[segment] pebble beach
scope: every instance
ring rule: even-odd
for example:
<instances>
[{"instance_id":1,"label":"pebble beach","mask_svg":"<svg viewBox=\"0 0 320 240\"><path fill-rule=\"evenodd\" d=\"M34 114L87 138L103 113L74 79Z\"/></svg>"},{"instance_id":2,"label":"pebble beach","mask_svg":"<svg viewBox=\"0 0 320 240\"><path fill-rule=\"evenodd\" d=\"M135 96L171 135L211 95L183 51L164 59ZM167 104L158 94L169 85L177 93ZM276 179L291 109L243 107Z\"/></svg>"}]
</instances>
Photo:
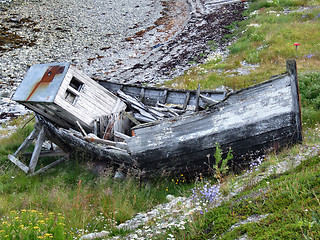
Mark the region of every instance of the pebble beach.
<instances>
[{"instance_id":1,"label":"pebble beach","mask_svg":"<svg viewBox=\"0 0 320 240\"><path fill-rule=\"evenodd\" d=\"M0 44L0 113L4 115L22 111L10 98L26 73L29 67L35 64L55 62L70 62L86 74L95 79L137 84L146 83L150 85L160 84L179 75L195 64L190 62L201 54L210 52L208 41L215 41L218 47L223 48L221 41L223 35L227 33L224 27L233 21L241 18L241 12L247 6L240 1L223 1L231 4L216 4L220 1L192 0L138 0L133 2L128 0L115 1L111 0L18 0L14 1L2 0L0 6L1 39Z\"/></svg>"}]
</instances>

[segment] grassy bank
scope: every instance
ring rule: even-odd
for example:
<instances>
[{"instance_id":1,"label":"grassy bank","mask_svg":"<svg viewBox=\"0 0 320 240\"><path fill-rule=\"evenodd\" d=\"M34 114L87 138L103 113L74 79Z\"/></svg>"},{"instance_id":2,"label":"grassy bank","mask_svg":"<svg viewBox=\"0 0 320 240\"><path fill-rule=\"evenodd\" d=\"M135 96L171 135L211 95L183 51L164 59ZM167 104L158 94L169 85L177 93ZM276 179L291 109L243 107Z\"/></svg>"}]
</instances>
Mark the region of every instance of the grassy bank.
<instances>
[{"instance_id":1,"label":"grassy bank","mask_svg":"<svg viewBox=\"0 0 320 240\"><path fill-rule=\"evenodd\" d=\"M318 67L320 62L320 45L318 40L320 37L320 0L293 0L289 1L269 0L257 0L250 3L249 7L245 12L247 19L241 22L237 22L227 27L232 30L232 33L224 37L226 42L233 41L235 42L227 48L228 54L226 58L220 55L213 55L207 62L188 71L182 76L174 80L167 83L171 87L196 89L199 82L204 89L211 89L223 85L235 89L239 89L265 80L269 78L273 75L281 73L285 68L286 59L296 59L299 72L319 71ZM301 43L297 50L293 43ZM257 66L250 71L250 65ZM240 74L245 71L247 74ZM207 44L215 44L210 42Z\"/></svg>"},{"instance_id":2,"label":"grassy bank","mask_svg":"<svg viewBox=\"0 0 320 240\"><path fill-rule=\"evenodd\" d=\"M246 12L247 19L228 27L234 31L225 40L235 39L234 43L228 47L229 55L224 59L218 56L204 64L188 71L185 75L171 81L168 85L183 88L196 88L199 82L204 89L223 85L236 89L252 85L284 71L286 59L293 58L297 60L304 131L304 144L285 149L279 153L271 153L258 163L252 164L250 169L238 176L229 172L220 188L220 195L230 197L218 207L200 211L191 217L193 221L182 230L177 227L162 231L163 235L158 235L157 239L207 239L215 237L219 239L236 239L245 235L252 239L319 239L320 225L320 177L319 173L320 165L319 151L320 137L320 72L319 68L320 54L320 0L287 0L257 0L252 2ZM105 230L110 232L110 236L126 233L117 229L117 225L133 217L136 213L146 211L158 204L166 202L166 195L187 196L192 194L191 190L195 185L199 188L206 186L200 178L186 184L184 177L173 179L159 179L146 183L134 178L129 178L123 181L115 181L108 169L100 176L93 174L91 164L82 159L72 159L49 171L44 175L28 177L9 162L6 155L14 152L33 129L33 121L23 127L27 119L18 119L11 123L20 126L14 134L0 140L0 239L76 239L86 233ZM279 172L279 167L283 161L294 162L302 161L301 165L286 172ZM249 64L259 64L248 75L239 75L241 68L247 66L244 61ZM233 198L230 193L243 186L245 190ZM39 165L44 164L51 159L40 160ZM260 181L254 180L265 175L264 179ZM300 42L298 49L292 44ZM260 220L250 222L251 217ZM211 182L217 183L212 175Z\"/></svg>"}]
</instances>

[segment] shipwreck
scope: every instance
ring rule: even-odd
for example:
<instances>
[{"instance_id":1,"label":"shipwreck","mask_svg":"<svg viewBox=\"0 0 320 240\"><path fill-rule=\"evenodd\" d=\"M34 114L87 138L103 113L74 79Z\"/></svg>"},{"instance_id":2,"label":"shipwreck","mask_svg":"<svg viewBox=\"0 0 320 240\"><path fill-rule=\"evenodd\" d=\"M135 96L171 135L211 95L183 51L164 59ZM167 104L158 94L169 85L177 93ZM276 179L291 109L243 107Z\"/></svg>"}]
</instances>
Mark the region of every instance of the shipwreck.
<instances>
[{"instance_id":1,"label":"shipwreck","mask_svg":"<svg viewBox=\"0 0 320 240\"><path fill-rule=\"evenodd\" d=\"M98 161L102 161L115 168L140 170L145 177L166 174L180 174L193 175L206 172L215 151L215 144L219 143L225 152L231 147L234 156L233 165L245 164L250 157L262 154L271 149L276 149L302 141L301 113L296 63L294 60L288 60L286 73L275 76L264 82L239 91L201 91L199 86L197 90L180 90L120 84L102 81L98 83L83 74L69 63L58 63L34 65L28 71L24 79L14 94L13 99L36 112L37 120L35 129L20 147L9 159L25 172L31 174L41 173L72 156L79 156ZM40 169L36 168L38 158L44 155L63 155L62 158ZM49 153L41 151L42 142L47 138L62 150ZM37 141L29 163L20 160L26 148L33 140Z\"/></svg>"}]
</instances>

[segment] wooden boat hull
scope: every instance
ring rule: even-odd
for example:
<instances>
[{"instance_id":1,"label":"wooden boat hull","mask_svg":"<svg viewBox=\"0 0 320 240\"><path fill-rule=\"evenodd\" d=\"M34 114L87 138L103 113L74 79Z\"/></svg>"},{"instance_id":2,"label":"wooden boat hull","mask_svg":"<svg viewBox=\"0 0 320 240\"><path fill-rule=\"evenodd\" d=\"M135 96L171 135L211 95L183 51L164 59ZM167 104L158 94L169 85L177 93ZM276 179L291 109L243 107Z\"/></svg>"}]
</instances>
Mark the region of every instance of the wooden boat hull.
<instances>
[{"instance_id":1,"label":"wooden boat hull","mask_svg":"<svg viewBox=\"0 0 320 240\"><path fill-rule=\"evenodd\" d=\"M123 164L129 167L136 166L144 172L145 176L152 176L165 173L188 174L205 173L208 169L208 164L213 163L213 157L215 150L215 144L219 143L225 152L230 147L233 151L234 157L233 164L242 165L250 157L260 155L271 149L275 149L302 141L301 113L297 78L296 65L295 61L287 61L287 73L274 77L268 81L234 93L230 95L221 102L213 106L208 110L198 112L188 115L174 117L134 127L134 136L126 140L128 147L128 152L104 149L74 136L70 136L64 131L55 129L53 125L42 119L42 123L45 127L47 135L54 142L64 150L71 153L84 154L88 157L95 160L106 160L111 164L118 166Z\"/></svg>"},{"instance_id":2,"label":"wooden boat hull","mask_svg":"<svg viewBox=\"0 0 320 240\"><path fill-rule=\"evenodd\" d=\"M215 143L219 143L224 150L231 148L235 157L233 163L239 165L251 156L260 155L271 148L276 150L280 147L302 141L302 132L300 104L296 71L296 63L292 61L287 61L287 73L273 78L267 82L236 92L207 111L203 111L190 115L167 119L155 124L134 129L135 136L127 141L132 158L137 160L141 168L150 174L161 171L192 173L203 171L208 168L208 155L212 164L215 150Z\"/></svg>"}]
</instances>

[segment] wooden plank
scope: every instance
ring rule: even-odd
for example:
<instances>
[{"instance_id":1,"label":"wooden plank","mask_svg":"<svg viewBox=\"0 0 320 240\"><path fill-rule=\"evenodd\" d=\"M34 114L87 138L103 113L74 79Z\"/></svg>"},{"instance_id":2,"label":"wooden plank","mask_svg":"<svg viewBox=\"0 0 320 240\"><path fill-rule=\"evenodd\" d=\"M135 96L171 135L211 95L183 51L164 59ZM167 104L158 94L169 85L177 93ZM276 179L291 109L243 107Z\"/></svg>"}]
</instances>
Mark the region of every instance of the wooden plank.
<instances>
[{"instance_id":1,"label":"wooden plank","mask_svg":"<svg viewBox=\"0 0 320 240\"><path fill-rule=\"evenodd\" d=\"M76 124L78 128L83 136L86 136L87 134L79 122L80 121L76 121Z\"/></svg>"},{"instance_id":2,"label":"wooden plank","mask_svg":"<svg viewBox=\"0 0 320 240\"><path fill-rule=\"evenodd\" d=\"M138 125L142 124L132 116L132 115L125 111L122 111L122 115L123 114L131 121L135 124Z\"/></svg>"},{"instance_id":3,"label":"wooden plank","mask_svg":"<svg viewBox=\"0 0 320 240\"><path fill-rule=\"evenodd\" d=\"M121 150L104 148L97 147L81 138L76 137L71 134L67 131L63 129L57 129L54 125L47 121L43 118L40 118L40 123L45 127L46 136L64 151L76 156L82 157L86 157L88 158L98 160L96 161L102 160L108 163L112 162L115 166L119 166L123 164L126 166L133 166L133 161L131 157L125 150Z\"/></svg>"},{"instance_id":4,"label":"wooden plank","mask_svg":"<svg viewBox=\"0 0 320 240\"><path fill-rule=\"evenodd\" d=\"M186 110L187 108L188 103L190 98L190 92L187 92L186 95L185 100L183 106L183 110Z\"/></svg>"},{"instance_id":5,"label":"wooden plank","mask_svg":"<svg viewBox=\"0 0 320 240\"><path fill-rule=\"evenodd\" d=\"M88 134L88 135L84 137L85 140L89 142L92 142L104 144L115 147L127 150L127 144L122 142L116 142L104 139L101 139L96 136L92 134Z\"/></svg>"},{"instance_id":6,"label":"wooden plank","mask_svg":"<svg viewBox=\"0 0 320 240\"><path fill-rule=\"evenodd\" d=\"M112 139L113 137L113 130L115 121L115 117L114 114L112 114L108 116L108 123L104 132L103 139Z\"/></svg>"},{"instance_id":7,"label":"wooden plank","mask_svg":"<svg viewBox=\"0 0 320 240\"><path fill-rule=\"evenodd\" d=\"M125 134L115 131L114 134L117 138L120 138L124 140L129 140L131 137Z\"/></svg>"},{"instance_id":8,"label":"wooden plank","mask_svg":"<svg viewBox=\"0 0 320 240\"><path fill-rule=\"evenodd\" d=\"M98 135L98 120L96 120L98 119L94 120L93 127L93 134Z\"/></svg>"},{"instance_id":9,"label":"wooden plank","mask_svg":"<svg viewBox=\"0 0 320 240\"><path fill-rule=\"evenodd\" d=\"M210 104L211 105L218 103L220 101L217 101L208 97L205 96L201 94L199 96L202 100L203 101L206 103Z\"/></svg>"},{"instance_id":10,"label":"wooden plank","mask_svg":"<svg viewBox=\"0 0 320 240\"><path fill-rule=\"evenodd\" d=\"M122 138L118 138L115 134L115 132L122 133L126 133L130 132L130 121L125 115L121 113L117 113L115 116L115 121L113 130L114 140L117 141L122 141Z\"/></svg>"},{"instance_id":11,"label":"wooden plank","mask_svg":"<svg viewBox=\"0 0 320 240\"><path fill-rule=\"evenodd\" d=\"M55 150L57 151L41 151L39 157L39 158L42 157L50 157L63 156L68 154L60 150ZM22 154L27 157L31 157L32 156L32 152L29 152Z\"/></svg>"},{"instance_id":12,"label":"wooden plank","mask_svg":"<svg viewBox=\"0 0 320 240\"><path fill-rule=\"evenodd\" d=\"M30 172L29 171L29 167L28 167L24 164L17 158L13 155L9 155L8 158L9 160L17 166L23 171L26 173Z\"/></svg>"},{"instance_id":13,"label":"wooden plank","mask_svg":"<svg viewBox=\"0 0 320 240\"><path fill-rule=\"evenodd\" d=\"M145 95L145 88L141 88L141 90L139 100L143 103L144 103Z\"/></svg>"},{"instance_id":14,"label":"wooden plank","mask_svg":"<svg viewBox=\"0 0 320 240\"><path fill-rule=\"evenodd\" d=\"M42 128L38 136L36 143L31 159L29 166L30 171L32 174L35 170L40 153L42 146L43 143L45 139L44 129Z\"/></svg>"},{"instance_id":15,"label":"wooden plank","mask_svg":"<svg viewBox=\"0 0 320 240\"><path fill-rule=\"evenodd\" d=\"M135 117L138 121L143 122L148 122L146 123L153 122L156 120L154 119L152 119L145 116L139 113L134 113L134 119Z\"/></svg>"},{"instance_id":16,"label":"wooden plank","mask_svg":"<svg viewBox=\"0 0 320 240\"><path fill-rule=\"evenodd\" d=\"M196 94L196 99L195 112L198 112L199 110L199 103L200 89L200 84L198 84L198 86Z\"/></svg>"},{"instance_id":17,"label":"wooden plank","mask_svg":"<svg viewBox=\"0 0 320 240\"><path fill-rule=\"evenodd\" d=\"M163 92L162 97L162 99L160 99L160 102L164 104L166 103L167 98L168 94L168 90L166 88Z\"/></svg>"},{"instance_id":18,"label":"wooden plank","mask_svg":"<svg viewBox=\"0 0 320 240\"><path fill-rule=\"evenodd\" d=\"M169 112L173 114L174 116L178 116L180 115L176 112L171 108L170 108L163 104L159 103L157 105L161 107L166 108L168 111Z\"/></svg>"},{"instance_id":19,"label":"wooden plank","mask_svg":"<svg viewBox=\"0 0 320 240\"><path fill-rule=\"evenodd\" d=\"M56 166L61 163L68 159L69 158L68 154L67 156L65 156L61 158L60 159L55 161L40 169L35 172L32 173L28 176L33 176L41 174L45 172L49 169Z\"/></svg>"},{"instance_id":20,"label":"wooden plank","mask_svg":"<svg viewBox=\"0 0 320 240\"><path fill-rule=\"evenodd\" d=\"M29 135L25 140L20 146L14 154L14 156L18 156L20 153L24 152L36 137L39 134L40 130L39 131L36 127Z\"/></svg>"}]
</instances>

